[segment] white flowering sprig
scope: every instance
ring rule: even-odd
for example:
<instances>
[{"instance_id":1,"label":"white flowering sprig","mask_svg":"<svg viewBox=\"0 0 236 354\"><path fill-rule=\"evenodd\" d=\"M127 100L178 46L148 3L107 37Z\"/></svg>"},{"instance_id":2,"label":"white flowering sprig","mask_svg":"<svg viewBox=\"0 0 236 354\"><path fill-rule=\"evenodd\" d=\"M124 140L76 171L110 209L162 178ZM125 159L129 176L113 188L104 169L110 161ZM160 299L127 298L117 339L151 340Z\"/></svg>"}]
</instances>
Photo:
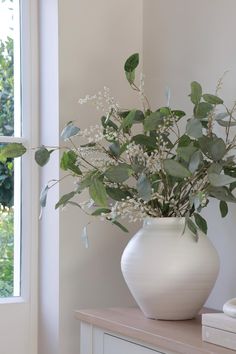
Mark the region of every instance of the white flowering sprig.
<instances>
[{"instance_id":1,"label":"white flowering sprig","mask_svg":"<svg viewBox=\"0 0 236 354\"><path fill-rule=\"evenodd\" d=\"M135 74L139 61L139 54L134 54L126 60L124 67L126 76L131 88L141 97L142 109L137 108L122 110L107 87L97 94L79 100L80 104L92 102L102 113L101 121L81 131L76 122L69 122L63 130L61 135L66 146L54 147L41 146L35 153L36 162L42 167L49 161L51 153L58 149L62 150L60 168L68 173L62 179L72 175L74 179L73 190L62 196L56 205L56 208L70 204L75 205L88 214L109 221L126 231L120 220L127 219L131 222L136 222L149 217L185 217L187 225L196 237L199 230L207 233L207 222L201 215L201 210L208 205L211 197L218 199L221 215L226 217L229 202L236 202L234 191L236 187L236 166L234 150L236 146L236 137L234 133L236 104L230 109L225 106L223 100L217 95L223 80L218 82L215 94L203 94L201 85L195 81L191 83L190 99L194 106L192 117L186 117L184 111L170 108L170 92L167 93L167 106L152 110L144 91L144 82L142 74L139 85L135 83ZM9 157L21 156L27 150L20 144L8 144L0 150L0 162ZM41 207L45 206L48 190L60 180L48 184L41 195ZM185 119L185 129L180 129L178 122ZM216 130L223 129L218 138ZM85 199L83 191L87 191Z\"/></svg>"}]
</instances>

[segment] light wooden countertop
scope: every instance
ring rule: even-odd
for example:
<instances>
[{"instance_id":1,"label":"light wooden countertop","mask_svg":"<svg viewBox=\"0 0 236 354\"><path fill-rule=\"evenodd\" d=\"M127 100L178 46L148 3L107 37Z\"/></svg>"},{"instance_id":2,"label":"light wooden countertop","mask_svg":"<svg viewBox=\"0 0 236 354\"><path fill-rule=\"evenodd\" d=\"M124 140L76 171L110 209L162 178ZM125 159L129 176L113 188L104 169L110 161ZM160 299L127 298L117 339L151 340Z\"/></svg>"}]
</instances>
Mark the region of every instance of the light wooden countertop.
<instances>
[{"instance_id":1,"label":"light wooden countertop","mask_svg":"<svg viewBox=\"0 0 236 354\"><path fill-rule=\"evenodd\" d=\"M138 308L106 308L104 309L93 309L76 311L75 315L77 319L103 329L128 338L139 341L152 346L183 354L235 354L236 352L222 347L207 343L202 341L201 332L201 316L199 316L195 319L186 321L165 321L146 319ZM207 313L211 311L203 311Z\"/></svg>"}]
</instances>

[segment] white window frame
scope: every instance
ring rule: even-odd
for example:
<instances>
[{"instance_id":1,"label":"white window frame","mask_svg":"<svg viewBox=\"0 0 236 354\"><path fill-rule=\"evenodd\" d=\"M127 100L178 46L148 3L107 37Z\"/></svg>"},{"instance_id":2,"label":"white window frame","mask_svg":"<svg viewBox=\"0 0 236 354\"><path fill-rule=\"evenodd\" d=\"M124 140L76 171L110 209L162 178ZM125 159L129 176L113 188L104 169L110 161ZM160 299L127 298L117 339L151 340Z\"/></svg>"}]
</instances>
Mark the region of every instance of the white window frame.
<instances>
[{"instance_id":1,"label":"white window frame","mask_svg":"<svg viewBox=\"0 0 236 354\"><path fill-rule=\"evenodd\" d=\"M21 0L20 12L21 14L21 96L22 98L21 105L23 125L22 132L22 137L0 137L0 142L21 142L28 148L28 152L22 157L21 167L22 175L22 208L21 267L21 293L20 297L15 297L0 299L0 331L1 353L14 354L37 354L37 344L38 301L38 239L39 209L38 205L39 195L39 178L38 169L34 160L34 151L30 148L38 146L39 138L39 72L38 68L39 64L38 37L38 0Z\"/></svg>"}]
</instances>

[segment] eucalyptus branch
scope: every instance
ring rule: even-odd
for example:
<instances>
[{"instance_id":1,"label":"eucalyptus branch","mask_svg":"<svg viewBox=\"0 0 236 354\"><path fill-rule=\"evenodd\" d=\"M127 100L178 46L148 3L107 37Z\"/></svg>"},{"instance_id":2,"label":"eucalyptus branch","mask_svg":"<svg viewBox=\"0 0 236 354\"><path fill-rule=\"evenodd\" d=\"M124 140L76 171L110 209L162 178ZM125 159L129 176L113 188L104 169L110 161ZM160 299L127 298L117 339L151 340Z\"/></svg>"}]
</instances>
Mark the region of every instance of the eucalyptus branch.
<instances>
[{"instance_id":1,"label":"eucalyptus branch","mask_svg":"<svg viewBox=\"0 0 236 354\"><path fill-rule=\"evenodd\" d=\"M83 157L79 151L77 147L74 143L70 137L69 140L72 145L77 152L78 155L81 160L82 160L87 164L96 170L98 170L98 168L92 164Z\"/></svg>"},{"instance_id":2,"label":"eucalyptus branch","mask_svg":"<svg viewBox=\"0 0 236 354\"><path fill-rule=\"evenodd\" d=\"M67 174L62 177L63 178L57 179L59 180L53 179L48 181L48 189L49 189L53 188L56 184L60 183L65 179L72 176L71 172L70 174ZM49 183L54 182L51 184Z\"/></svg>"},{"instance_id":3,"label":"eucalyptus branch","mask_svg":"<svg viewBox=\"0 0 236 354\"><path fill-rule=\"evenodd\" d=\"M61 158L61 169L72 172L57 180L51 180L41 196L41 202L42 208L46 203L47 189L51 188L69 176L79 179L80 183L79 191L86 190L96 206L95 214L116 222L118 218L128 217L129 221L143 220L146 216L155 217L190 217L194 214L198 219L192 228L194 233L199 228L206 233L206 224L199 214L202 208L207 205L209 195L207 187L211 186L211 194L221 201L221 212L224 217L227 212L226 200L236 202L236 198L230 192L229 186L236 181L236 161L232 158L228 159L228 153L236 147L236 135L232 137L232 126L236 121L233 114L236 110L236 101L231 109L225 108L228 120L224 120L225 116L218 122L225 128L225 135L218 136L215 128L216 108L224 103L217 95L222 85L222 78L217 82L216 95L204 94L201 85L195 81L191 83L191 91L190 95L193 106L194 118L187 121L187 126L182 136L178 120L186 114L180 110L173 111L168 107L158 107L151 112L149 102L144 93L142 81L139 88L134 82L135 70L139 63L139 55L134 53L126 62L124 67L127 79L132 89L142 97L143 111L127 109L127 115L109 94L109 89L104 89L104 93L93 96L86 96L82 103L96 99L98 106L108 113L107 119L102 118L102 122L82 131L73 122L69 122L63 130L61 136L65 141L69 140L69 147L63 146L40 147L35 153L36 161L40 166L44 166L49 161L51 153L50 149L66 149ZM23 155L27 149L20 143L13 143L0 148L0 158L3 163L9 162L9 169L13 168L7 158L13 158ZM71 200L77 192L73 190L61 197L56 206L71 204L76 205L84 211L83 202L76 203ZM72 138L78 135L88 142L83 146L79 144ZM99 104L100 99L105 99L105 104ZM132 128L137 124L139 129ZM110 109L105 109L108 104Z\"/></svg>"},{"instance_id":4,"label":"eucalyptus branch","mask_svg":"<svg viewBox=\"0 0 236 354\"><path fill-rule=\"evenodd\" d=\"M209 137L211 137L213 132L213 126L215 114L215 106L209 114L208 117L208 133L207 133Z\"/></svg>"},{"instance_id":5,"label":"eucalyptus branch","mask_svg":"<svg viewBox=\"0 0 236 354\"><path fill-rule=\"evenodd\" d=\"M146 95L141 92L140 88L134 83L132 83L131 86L132 89L140 93L143 98L145 101L147 105L147 110L151 110L150 102L149 101ZM144 110L146 111L146 109L144 106Z\"/></svg>"},{"instance_id":6,"label":"eucalyptus branch","mask_svg":"<svg viewBox=\"0 0 236 354\"><path fill-rule=\"evenodd\" d=\"M229 115L229 119L228 123L226 127L226 143L228 143L229 138L230 128L232 120L234 120L233 115L234 111L235 113L236 107L236 101L235 101L233 106L231 110L229 110L224 104L224 106L226 110Z\"/></svg>"}]
</instances>

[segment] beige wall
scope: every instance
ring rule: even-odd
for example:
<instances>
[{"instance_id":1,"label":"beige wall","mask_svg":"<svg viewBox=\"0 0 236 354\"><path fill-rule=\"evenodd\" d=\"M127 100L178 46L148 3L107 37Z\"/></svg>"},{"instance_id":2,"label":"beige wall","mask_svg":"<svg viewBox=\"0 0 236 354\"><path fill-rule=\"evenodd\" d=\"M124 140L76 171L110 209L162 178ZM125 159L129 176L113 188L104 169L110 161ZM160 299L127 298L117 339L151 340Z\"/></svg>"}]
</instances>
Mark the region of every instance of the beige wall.
<instances>
[{"instance_id":1,"label":"beige wall","mask_svg":"<svg viewBox=\"0 0 236 354\"><path fill-rule=\"evenodd\" d=\"M236 0L146 0L144 4L144 40L143 44L144 54L144 71L146 75L146 85L147 91L153 105L165 104L165 88L169 87L172 92L172 106L176 107L178 105L191 113L188 95L190 82L194 80L198 81L202 84L205 91L213 91L220 76L227 70L230 70L225 79L225 83L222 95L227 103L232 103L236 98L236 49L235 44L236 23L235 19L236 7ZM236 263L235 252L236 246L235 223L235 216L236 208L232 205L229 217L221 221L217 203L213 203L207 212L209 223L209 236L217 247L221 260L221 269L219 278L207 305L220 309L225 300L236 295Z\"/></svg>"},{"instance_id":2,"label":"beige wall","mask_svg":"<svg viewBox=\"0 0 236 354\"><path fill-rule=\"evenodd\" d=\"M144 51L144 71L146 75L146 87L153 105L165 103L164 93L166 86L171 88L173 105L180 105L189 110L188 97L190 80L199 80L206 90L212 90L217 80L225 70L231 70L225 81L223 95L229 102L236 97L235 64L236 50L234 44L236 29L235 18L236 0L144 0L144 24L142 16L142 0L66 0L59 0L59 39L51 33L57 33L57 24L50 20L50 13L56 22L57 0L41 1L46 22L42 21L42 45L44 52L42 59L42 69L43 85L42 106L54 107L54 111L42 111L44 126L44 142L49 145L48 122L53 118L57 127L58 103L61 128L68 120L77 119L81 128L95 123L99 116L96 110L88 106L80 106L77 100L88 93L93 94L105 85L109 87L122 106L136 105L137 101L130 91L123 74L123 62L130 53ZM121 276L119 263L121 254L129 237L113 227L97 222L89 227L90 248L85 250L80 239L81 231L87 219L77 209L69 208L60 213L59 230L57 230L58 215L53 212L53 203L58 196L56 191L49 204L42 226L41 251L41 274L40 337L41 349L40 354L78 354L79 336L79 325L73 318L73 310L84 307L131 305L133 302ZM209 217L210 235L220 254L222 265L219 279L208 304L218 309L226 299L236 295L236 284L235 280L236 268L235 254L236 244L234 221L235 208L231 208L231 213L227 220L221 221L215 204L208 213ZM68 180L61 188L60 195L70 190L71 184ZM48 169L45 181L50 177L53 170L52 164ZM57 40L59 45L59 72L57 68ZM53 301L59 288L60 292L59 303ZM57 94L57 80L59 80L59 98ZM55 129L55 144L58 135ZM46 320L50 312L50 321Z\"/></svg>"},{"instance_id":3,"label":"beige wall","mask_svg":"<svg viewBox=\"0 0 236 354\"><path fill-rule=\"evenodd\" d=\"M78 99L88 94L94 94L104 86L108 86L121 105L125 107L136 104L136 100L130 91L123 72L124 59L134 52L142 52L142 0L102 0L98 1L90 0L60 0L59 5L59 83L60 121L61 128L69 120L76 120L81 129L97 122L102 114L93 107L78 105ZM97 222L89 226L89 237L90 245L89 249L85 249L80 238L82 229L88 220L78 209L69 208L60 213L60 353L67 354L78 354L78 347L79 325L73 318L73 310L88 307L132 305L133 301L123 280L120 270L120 256L130 236L128 236L112 226ZM71 180L62 185L60 193L64 193L74 186Z\"/></svg>"}]
</instances>

